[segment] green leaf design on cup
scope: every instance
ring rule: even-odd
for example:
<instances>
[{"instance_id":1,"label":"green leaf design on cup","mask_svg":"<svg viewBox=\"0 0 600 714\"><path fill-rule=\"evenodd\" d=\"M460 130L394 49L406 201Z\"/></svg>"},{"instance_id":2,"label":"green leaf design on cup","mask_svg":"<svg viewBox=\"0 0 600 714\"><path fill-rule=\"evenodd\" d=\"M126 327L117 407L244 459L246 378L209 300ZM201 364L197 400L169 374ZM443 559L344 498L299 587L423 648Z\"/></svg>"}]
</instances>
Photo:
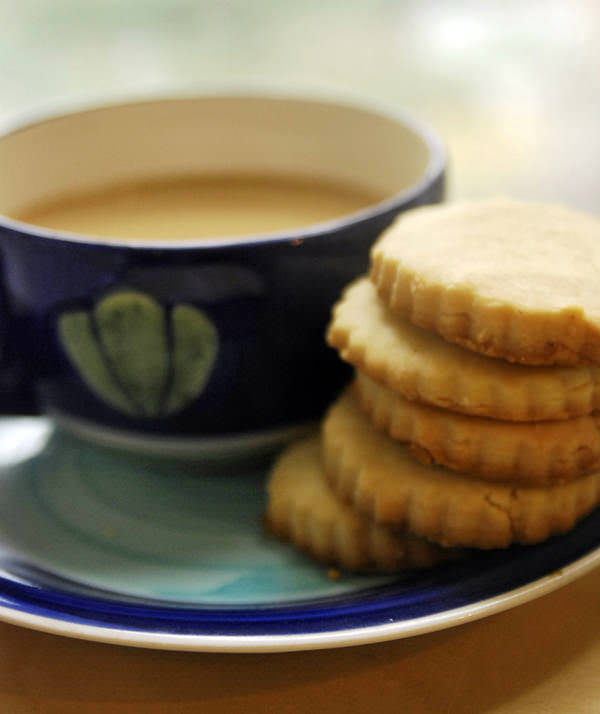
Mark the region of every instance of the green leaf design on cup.
<instances>
[{"instance_id":1,"label":"green leaf design on cup","mask_svg":"<svg viewBox=\"0 0 600 714\"><path fill-rule=\"evenodd\" d=\"M58 331L61 343L72 364L95 395L119 411L138 418L159 418L174 414L182 410L202 393L212 372L219 346L218 334L214 325L204 312L192 305L178 304L169 311L151 296L137 291L128 290L110 294L99 301L92 310L65 311L58 319Z\"/></svg>"}]
</instances>

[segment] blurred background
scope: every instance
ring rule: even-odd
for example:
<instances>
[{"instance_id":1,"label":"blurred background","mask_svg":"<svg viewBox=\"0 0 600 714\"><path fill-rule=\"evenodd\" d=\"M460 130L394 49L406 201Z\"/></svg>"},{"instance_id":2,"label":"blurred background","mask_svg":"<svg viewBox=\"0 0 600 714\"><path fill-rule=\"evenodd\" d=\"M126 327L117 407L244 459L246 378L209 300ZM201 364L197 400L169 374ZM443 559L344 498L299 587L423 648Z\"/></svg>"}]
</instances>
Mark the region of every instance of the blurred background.
<instances>
[{"instance_id":1,"label":"blurred background","mask_svg":"<svg viewBox=\"0 0 600 714\"><path fill-rule=\"evenodd\" d=\"M76 104L173 92L203 91L220 87L264 87L347 94L382 102L424 117L439 130L448 145L451 161L449 196L460 197L501 194L557 201L600 212L600 41L600 2L596 0L499 0L491 1L393 0L0 0L0 120L4 125L25 116Z\"/></svg>"}]
</instances>

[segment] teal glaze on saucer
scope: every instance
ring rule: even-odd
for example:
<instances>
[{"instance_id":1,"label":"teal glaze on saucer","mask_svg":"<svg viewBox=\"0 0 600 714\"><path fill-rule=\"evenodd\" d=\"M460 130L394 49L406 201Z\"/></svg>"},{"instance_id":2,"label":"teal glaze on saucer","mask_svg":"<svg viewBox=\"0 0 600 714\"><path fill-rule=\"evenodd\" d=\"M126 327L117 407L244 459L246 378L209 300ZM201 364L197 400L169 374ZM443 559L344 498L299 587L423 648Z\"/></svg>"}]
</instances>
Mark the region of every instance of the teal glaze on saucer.
<instances>
[{"instance_id":1,"label":"teal glaze on saucer","mask_svg":"<svg viewBox=\"0 0 600 714\"><path fill-rule=\"evenodd\" d=\"M49 420L38 418L0 419L0 565L10 574L35 579L53 578L64 590L90 588L135 599L167 601L188 605L266 605L354 593L392 581L391 577L343 575L339 580L330 580L326 569L265 534L262 527L267 468L240 462L230 467L142 457L99 447L53 427Z\"/></svg>"}]
</instances>

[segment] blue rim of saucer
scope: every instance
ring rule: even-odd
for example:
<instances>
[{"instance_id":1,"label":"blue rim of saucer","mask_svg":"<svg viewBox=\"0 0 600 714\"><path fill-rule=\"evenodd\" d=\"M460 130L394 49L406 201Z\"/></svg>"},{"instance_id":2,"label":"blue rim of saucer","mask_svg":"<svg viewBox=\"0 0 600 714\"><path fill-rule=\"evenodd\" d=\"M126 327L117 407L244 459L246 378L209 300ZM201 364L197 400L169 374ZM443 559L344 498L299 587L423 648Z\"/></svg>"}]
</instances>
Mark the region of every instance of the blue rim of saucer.
<instances>
[{"instance_id":1,"label":"blue rim of saucer","mask_svg":"<svg viewBox=\"0 0 600 714\"><path fill-rule=\"evenodd\" d=\"M505 609L554 589L583 574L600 562L600 510L595 510L567 535L554 537L537 546L514 546L506 550L473 553L462 561L402 576L389 584L347 595L283 604L269 604L220 607L185 606L125 599L118 595L89 590L74 593L62 588L59 581L47 585L34 582L35 578L15 576L5 570L0 576L0 618L34 628L78 637L145 646L181 649L251 651L274 649L281 650L352 644L409 635L449 626Z\"/></svg>"}]
</instances>

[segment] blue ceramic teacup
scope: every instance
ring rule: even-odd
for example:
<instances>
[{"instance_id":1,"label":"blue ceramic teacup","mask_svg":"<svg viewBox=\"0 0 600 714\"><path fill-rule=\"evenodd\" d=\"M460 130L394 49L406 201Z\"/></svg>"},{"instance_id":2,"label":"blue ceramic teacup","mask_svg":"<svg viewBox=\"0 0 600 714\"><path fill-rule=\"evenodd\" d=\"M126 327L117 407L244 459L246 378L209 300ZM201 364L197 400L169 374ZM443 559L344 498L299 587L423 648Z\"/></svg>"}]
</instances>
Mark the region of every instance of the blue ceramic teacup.
<instances>
[{"instance_id":1,"label":"blue ceramic teacup","mask_svg":"<svg viewBox=\"0 0 600 714\"><path fill-rule=\"evenodd\" d=\"M319 416L348 374L334 352L325 346L324 333L331 306L349 280L366 269L370 244L401 210L442 200L446 157L438 138L426 127L379 111L330 101L239 95L146 101L86 110L27 125L0 137L0 232L3 266L4 362L31 387L39 407L81 433L112 444L186 456L265 446L278 441ZM45 229L10 218L26 205L130 178L212 172L286 174L362 184L385 196L381 203L329 222L282 233L214 240L151 241L101 238Z\"/></svg>"}]
</instances>

